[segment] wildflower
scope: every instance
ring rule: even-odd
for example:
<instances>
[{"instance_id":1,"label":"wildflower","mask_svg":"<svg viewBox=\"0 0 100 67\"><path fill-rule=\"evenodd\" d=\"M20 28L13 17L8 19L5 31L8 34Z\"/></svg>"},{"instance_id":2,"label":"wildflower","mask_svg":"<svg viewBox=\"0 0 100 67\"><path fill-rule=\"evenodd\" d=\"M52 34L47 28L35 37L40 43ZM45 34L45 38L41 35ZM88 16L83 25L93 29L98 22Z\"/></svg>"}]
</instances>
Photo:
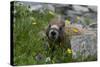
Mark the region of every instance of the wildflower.
<instances>
[{"instance_id":1,"label":"wildflower","mask_svg":"<svg viewBox=\"0 0 100 67\"><path fill-rule=\"evenodd\" d=\"M77 30L79 29L75 28L74 27L73 32L77 33L79 31Z\"/></svg>"},{"instance_id":2,"label":"wildflower","mask_svg":"<svg viewBox=\"0 0 100 67\"><path fill-rule=\"evenodd\" d=\"M51 61L50 57L47 57L45 62L47 62Z\"/></svg>"},{"instance_id":3,"label":"wildflower","mask_svg":"<svg viewBox=\"0 0 100 67\"><path fill-rule=\"evenodd\" d=\"M65 20L66 25L67 24L68 24L72 23L68 20Z\"/></svg>"},{"instance_id":4,"label":"wildflower","mask_svg":"<svg viewBox=\"0 0 100 67\"><path fill-rule=\"evenodd\" d=\"M80 18L78 15L77 17L78 21Z\"/></svg>"},{"instance_id":5,"label":"wildflower","mask_svg":"<svg viewBox=\"0 0 100 67\"><path fill-rule=\"evenodd\" d=\"M72 52L72 51L69 47L66 52L69 54L73 53Z\"/></svg>"},{"instance_id":6,"label":"wildflower","mask_svg":"<svg viewBox=\"0 0 100 67\"><path fill-rule=\"evenodd\" d=\"M54 12L50 11L49 10L49 14L54 15L55 15Z\"/></svg>"},{"instance_id":7,"label":"wildflower","mask_svg":"<svg viewBox=\"0 0 100 67\"><path fill-rule=\"evenodd\" d=\"M36 22L31 23L34 25L36 25Z\"/></svg>"}]
</instances>

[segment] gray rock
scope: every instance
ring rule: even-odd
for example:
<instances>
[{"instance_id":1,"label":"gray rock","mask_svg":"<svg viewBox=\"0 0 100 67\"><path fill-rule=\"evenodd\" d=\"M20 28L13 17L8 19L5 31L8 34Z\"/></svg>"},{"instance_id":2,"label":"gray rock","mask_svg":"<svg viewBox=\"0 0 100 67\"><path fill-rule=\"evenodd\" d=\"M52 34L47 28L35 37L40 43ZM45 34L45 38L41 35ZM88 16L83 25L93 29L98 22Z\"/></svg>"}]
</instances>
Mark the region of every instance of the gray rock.
<instances>
[{"instance_id":1,"label":"gray rock","mask_svg":"<svg viewBox=\"0 0 100 67\"><path fill-rule=\"evenodd\" d=\"M83 35L73 36L71 40L71 41L72 55L73 59L77 59L78 60L83 61L89 57L89 56L96 57L97 55L97 38L95 34L89 33L87 33Z\"/></svg>"},{"instance_id":2,"label":"gray rock","mask_svg":"<svg viewBox=\"0 0 100 67\"><path fill-rule=\"evenodd\" d=\"M92 11L97 12L97 6L88 6L88 9L89 7Z\"/></svg>"},{"instance_id":3,"label":"gray rock","mask_svg":"<svg viewBox=\"0 0 100 67\"><path fill-rule=\"evenodd\" d=\"M83 7L79 5L75 5L73 6L74 10L78 11L87 12L89 11L87 7Z\"/></svg>"},{"instance_id":4,"label":"gray rock","mask_svg":"<svg viewBox=\"0 0 100 67\"><path fill-rule=\"evenodd\" d=\"M88 26L92 28L97 28L97 23L93 23Z\"/></svg>"},{"instance_id":5,"label":"gray rock","mask_svg":"<svg viewBox=\"0 0 100 67\"><path fill-rule=\"evenodd\" d=\"M68 15L72 16L77 15L81 15L83 13L80 11L69 10L67 11Z\"/></svg>"}]
</instances>

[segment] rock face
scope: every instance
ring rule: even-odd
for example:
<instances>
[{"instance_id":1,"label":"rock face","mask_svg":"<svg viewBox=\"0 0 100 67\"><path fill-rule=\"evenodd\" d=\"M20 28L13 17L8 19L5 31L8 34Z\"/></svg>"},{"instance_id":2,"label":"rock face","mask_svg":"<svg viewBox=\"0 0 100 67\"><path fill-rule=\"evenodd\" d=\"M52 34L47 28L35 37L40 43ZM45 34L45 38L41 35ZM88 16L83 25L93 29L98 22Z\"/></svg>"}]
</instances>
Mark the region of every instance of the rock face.
<instances>
[{"instance_id":1,"label":"rock face","mask_svg":"<svg viewBox=\"0 0 100 67\"><path fill-rule=\"evenodd\" d=\"M71 40L71 43L72 53L73 51L72 55L73 59L77 59L79 61L83 61L89 57L93 57L94 58L95 57L96 59L97 53L97 38L95 34L89 33L87 33L83 35L73 36ZM92 59L87 59L90 60Z\"/></svg>"}]
</instances>

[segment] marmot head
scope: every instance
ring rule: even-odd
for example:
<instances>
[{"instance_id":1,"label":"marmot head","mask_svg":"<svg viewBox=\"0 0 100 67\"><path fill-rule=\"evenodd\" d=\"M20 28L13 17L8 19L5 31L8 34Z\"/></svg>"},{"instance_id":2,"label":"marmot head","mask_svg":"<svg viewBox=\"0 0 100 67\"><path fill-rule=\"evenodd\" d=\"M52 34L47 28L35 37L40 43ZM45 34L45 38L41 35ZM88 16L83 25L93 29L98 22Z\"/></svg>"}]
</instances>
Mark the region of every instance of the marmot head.
<instances>
[{"instance_id":1,"label":"marmot head","mask_svg":"<svg viewBox=\"0 0 100 67\"><path fill-rule=\"evenodd\" d=\"M53 18L55 19L51 20L49 24L47 29L46 34L49 40L56 41L60 39L61 39L62 35L63 37L65 23L64 22L64 21L58 18Z\"/></svg>"}]
</instances>

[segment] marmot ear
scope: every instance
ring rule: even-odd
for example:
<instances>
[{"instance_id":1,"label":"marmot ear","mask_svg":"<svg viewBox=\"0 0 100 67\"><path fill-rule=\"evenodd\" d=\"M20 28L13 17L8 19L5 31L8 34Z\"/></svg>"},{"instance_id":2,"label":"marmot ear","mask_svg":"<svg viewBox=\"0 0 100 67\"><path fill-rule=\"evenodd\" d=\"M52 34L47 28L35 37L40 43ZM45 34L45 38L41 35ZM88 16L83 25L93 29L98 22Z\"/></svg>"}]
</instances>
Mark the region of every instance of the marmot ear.
<instances>
[{"instance_id":1,"label":"marmot ear","mask_svg":"<svg viewBox=\"0 0 100 67\"><path fill-rule=\"evenodd\" d=\"M48 28L50 28L52 26L49 24Z\"/></svg>"},{"instance_id":2,"label":"marmot ear","mask_svg":"<svg viewBox=\"0 0 100 67\"><path fill-rule=\"evenodd\" d=\"M60 27L59 29L61 32L62 28L62 27Z\"/></svg>"},{"instance_id":3,"label":"marmot ear","mask_svg":"<svg viewBox=\"0 0 100 67\"><path fill-rule=\"evenodd\" d=\"M63 20L63 26L62 24L63 28L65 26L65 22Z\"/></svg>"},{"instance_id":4,"label":"marmot ear","mask_svg":"<svg viewBox=\"0 0 100 67\"><path fill-rule=\"evenodd\" d=\"M62 20L61 23L63 24L60 26L64 27L65 25L65 21Z\"/></svg>"}]
</instances>

